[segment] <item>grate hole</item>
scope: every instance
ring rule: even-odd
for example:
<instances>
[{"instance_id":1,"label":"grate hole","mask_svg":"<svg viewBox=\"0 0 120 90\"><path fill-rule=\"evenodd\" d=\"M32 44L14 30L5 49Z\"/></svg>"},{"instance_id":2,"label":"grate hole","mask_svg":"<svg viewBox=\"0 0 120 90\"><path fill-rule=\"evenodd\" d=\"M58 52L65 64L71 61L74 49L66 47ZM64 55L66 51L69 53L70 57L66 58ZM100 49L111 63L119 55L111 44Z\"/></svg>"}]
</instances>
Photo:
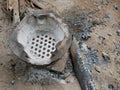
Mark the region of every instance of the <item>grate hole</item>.
<instances>
[{"instance_id":1,"label":"grate hole","mask_svg":"<svg viewBox=\"0 0 120 90\"><path fill-rule=\"evenodd\" d=\"M50 45L48 45L48 48L50 48Z\"/></svg>"},{"instance_id":2,"label":"grate hole","mask_svg":"<svg viewBox=\"0 0 120 90\"><path fill-rule=\"evenodd\" d=\"M31 39L34 41L35 39L36 38Z\"/></svg>"},{"instance_id":3,"label":"grate hole","mask_svg":"<svg viewBox=\"0 0 120 90\"><path fill-rule=\"evenodd\" d=\"M45 54L45 52L42 53Z\"/></svg>"},{"instance_id":4,"label":"grate hole","mask_svg":"<svg viewBox=\"0 0 120 90\"><path fill-rule=\"evenodd\" d=\"M36 42L39 42L39 40L36 40Z\"/></svg>"},{"instance_id":5,"label":"grate hole","mask_svg":"<svg viewBox=\"0 0 120 90\"><path fill-rule=\"evenodd\" d=\"M31 46L31 49L33 49L33 46Z\"/></svg>"},{"instance_id":6,"label":"grate hole","mask_svg":"<svg viewBox=\"0 0 120 90\"><path fill-rule=\"evenodd\" d=\"M51 42L52 41L47 42L50 44Z\"/></svg>"},{"instance_id":7,"label":"grate hole","mask_svg":"<svg viewBox=\"0 0 120 90\"><path fill-rule=\"evenodd\" d=\"M47 54L47 56L50 56L50 54Z\"/></svg>"},{"instance_id":8,"label":"grate hole","mask_svg":"<svg viewBox=\"0 0 120 90\"><path fill-rule=\"evenodd\" d=\"M37 36L38 39L40 36Z\"/></svg>"},{"instance_id":9,"label":"grate hole","mask_svg":"<svg viewBox=\"0 0 120 90\"><path fill-rule=\"evenodd\" d=\"M37 48L35 48L35 51L37 51Z\"/></svg>"},{"instance_id":10,"label":"grate hole","mask_svg":"<svg viewBox=\"0 0 120 90\"><path fill-rule=\"evenodd\" d=\"M46 50L46 48L43 48L43 50Z\"/></svg>"},{"instance_id":11,"label":"grate hole","mask_svg":"<svg viewBox=\"0 0 120 90\"><path fill-rule=\"evenodd\" d=\"M44 58L44 56L41 57Z\"/></svg>"},{"instance_id":12,"label":"grate hole","mask_svg":"<svg viewBox=\"0 0 120 90\"><path fill-rule=\"evenodd\" d=\"M40 39L43 40L43 38Z\"/></svg>"},{"instance_id":13,"label":"grate hole","mask_svg":"<svg viewBox=\"0 0 120 90\"><path fill-rule=\"evenodd\" d=\"M46 44L45 42L44 46L48 45Z\"/></svg>"},{"instance_id":14,"label":"grate hole","mask_svg":"<svg viewBox=\"0 0 120 90\"><path fill-rule=\"evenodd\" d=\"M43 42L40 42L40 44L43 44Z\"/></svg>"},{"instance_id":15,"label":"grate hole","mask_svg":"<svg viewBox=\"0 0 120 90\"><path fill-rule=\"evenodd\" d=\"M40 52L41 52L41 50L37 51Z\"/></svg>"},{"instance_id":16,"label":"grate hole","mask_svg":"<svg viewBox=\"0 0 120 90\"><path fill-rule=\"evenodd\" d=\"M38 46L38 44L35 45Z\"/></svg>"},{"instance_id":17,"label":"grate hole","mask_svg":"<svg viewBox=\"0 0 120 90\"><path fill-rule=\"evenodd\" d=\"M56 48L52 47L52 51L53 50Z\"/></svg>"},{"instance_id":18,"label":"grate hole","mask_svg":"<svg viewBox=\"0 0 120 90\"><path fill-rule=\"evenodd\" d=\"M47 42L47 40L44 41Z\"/></svg>"},{"instance_id":19,"label":"grate hole","mask_svg":"<svg viewBox=\"0 0 120 90\"><path fill-rule=\"evenodd\" d=\"M42 56L40 55L39 53L38 57Z\"/></svg>"},{"instance_id":20,"label":"grate hole","mask_svg":"<svg viewBox=\"0 0 120 90\"><path fill-rule=\"evenodd\" d=\"M34 44L34 42L31 43Z\"/></svg>"},{"instance_id":21,"label":"grate hole","mask_svg":"<svg viewBox=\"0 0 120 90\"><path fill-rule=\"evenodd\" d=\"M45 35L45 39L46 38L49 36Z\"/></svg>"},{"instance_id":22,"label":"grate hole","mask_svg":"<svg viewBox=\"0 0 120 90\"><path fill-rule=\"evenodd\" d=\"M39 46L39 48L42 48L42 46Z\"/></svg>"},{"instance_id":23,"label":"grate hole","mask_svg":"<svg viewBox=\"0 0 120 90\"><path fill-rule=\"evenodd\" d=\"M53 39L51 38L50 36L49 40Z\"/></svg>"},{"instance_id":24,"label":"grate hole","mask_svg":"<svg viewBox=\"0 0 120 90\"><path fill-rule=\"evenodd\" d=\"M55 44L56 43L52 43L53 47Z\"/></svg>"},{"instance_id":25,"label":"grate hole","mask_svg":"<svg viewBox=\"0 0 120 90\"><path fill-rule=\"evenodd\" d=\"M47 51L48 52L50 52L49 48Z\"/></svg>"}]
</instances>

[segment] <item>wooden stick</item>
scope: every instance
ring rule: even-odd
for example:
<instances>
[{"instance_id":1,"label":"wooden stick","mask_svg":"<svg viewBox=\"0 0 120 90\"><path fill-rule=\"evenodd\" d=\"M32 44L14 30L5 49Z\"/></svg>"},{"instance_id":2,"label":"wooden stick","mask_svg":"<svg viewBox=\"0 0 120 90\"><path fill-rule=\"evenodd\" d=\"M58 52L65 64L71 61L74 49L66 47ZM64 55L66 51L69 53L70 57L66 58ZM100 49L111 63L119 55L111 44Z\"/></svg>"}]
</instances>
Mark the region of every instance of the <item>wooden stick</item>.
<instances>
[{"instance_id":1,"label":"wooden stick","mask_svg":"<svg viewBox=\"0 0 120 90\"><path fill-rule=\"evenodd\" d=\"M14 0L13 15L13 23L15 23L20 22L19 11L19 2L18 4L19 1L18 0Z\"/></svg>"},{"instance_id":2,"label":"wooden stick","mask_svg":"<svg viewBox=\"0 0 120 90\"><path fill-rule=\"evenodd\" d=\"M44 5L38 1L36 0L31 0L32 2L33 3L37 6L42 9L46 9L45 5Z\"/></svg>"}]
</instances>

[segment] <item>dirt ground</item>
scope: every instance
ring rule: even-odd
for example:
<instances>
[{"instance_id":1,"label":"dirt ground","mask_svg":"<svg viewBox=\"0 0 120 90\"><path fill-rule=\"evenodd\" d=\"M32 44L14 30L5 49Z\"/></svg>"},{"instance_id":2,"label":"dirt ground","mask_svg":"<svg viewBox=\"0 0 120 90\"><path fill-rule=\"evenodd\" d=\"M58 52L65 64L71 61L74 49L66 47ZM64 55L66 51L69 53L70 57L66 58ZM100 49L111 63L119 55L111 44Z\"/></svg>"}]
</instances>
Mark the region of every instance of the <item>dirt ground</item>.
<instances>
[{"instance_id":1,"label":"dirt ground","mask_svg":"<svg viewBox=\"0 0 120 90\"><path fill-rule=\"evenodd\" d=\"M105 64L93 65L92 69L93 77L94 78L97 89L98 90L120 90L120 36L117 32L120 28L120 1L118 0L41 0L45 2L46 3L40 2L46 5L46 8L49 8L60 13L61 17L65 23L67 23L71 32L79 33L84 32L84 24L87 25L88 29L90 30L90 34L89 38L86 39L82 38L83 42L93 47L97 52L97 54L102 62L106 63ZM4 10L4 7L6 7L6 0L0 0L0 90L81 90L79 84L77 80L74 76L71 75L68 79L70 82L66 84L61 84L53 80L51 84L44 85L38 84L25 83L19 78L15 79L17 78L12 74L10 63L13 61L17 60L17 58L11 51L9 47L9 36L15 25L12 24L11 15L11 13ZM107 54L108 58L103 58L103 52ZM27 3L25 7L30 7ZM78 22L79 20L77 19L81 19L80 23ZM83 20L81 17L81 15L83 15ZM82 26L81 22L84 21ZM85 17L86 19L86 23L84 19ZM88 24L93 24L89 26ZM91 23L88 22L91 21Z\"/></svg>"}]
</instances>

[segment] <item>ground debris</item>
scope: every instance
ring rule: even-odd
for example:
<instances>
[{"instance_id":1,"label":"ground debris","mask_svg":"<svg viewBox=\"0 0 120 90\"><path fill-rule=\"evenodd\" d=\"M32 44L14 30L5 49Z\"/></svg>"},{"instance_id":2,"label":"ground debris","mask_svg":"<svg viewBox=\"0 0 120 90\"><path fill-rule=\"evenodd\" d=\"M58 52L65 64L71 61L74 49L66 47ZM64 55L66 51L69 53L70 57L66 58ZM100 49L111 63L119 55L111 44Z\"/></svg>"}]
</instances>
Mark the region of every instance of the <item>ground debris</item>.
<instances>
[{"instance_id":1,"label":"ground debris","mask_svg":"<svg viewBox=\"0 0 120 90\"><path fill-rule=\"evenodd\" d=\"M120 36L120 29L116 31L117 35Z\"/></svg>"},{"instance_id":2,"label":"ground debris","mask_svg":"<svg viewBox=\"0 0 120 90\"><path fill-rule=\"evenodd\" d=\"M46 69L41 69L33 68L29 68L31 69L27 72L26 73L26 74L28 77L27 81L37 83L39 82L42 83L46 82L46 78L50 84L49 80L50 81L53 79L57 81L58 79L58 81L63 80L65 80L65 75L61 73L53 71L50 71Z\"/></svg>"},{"instance_id":3,"label":"ground debris","mask_svg":"<svg viewBox=\"0 0 120 90\"><path fill-rule=\"evenodd\" d=\"M119 57L120 53L120 41L118 45L116 45L117 56L118 55Z\"/></svg>"},{"instance_id":4,"label":"ground debris","mask_svg":"<svg viewBox=\"0 0 120 90\"><path fill-rule=\"evenodd\" d=\"M110 60L110 58L108 54L104 52L102 52L102 57L103 57L105 61L109 62Z\"/></svg>"},{"instance_id":5,"label":"ground debris","mask_svg":"<svg viewBox=\"0 0 120 90\"><path fill-rule=\"evenodd\" d=\"M103 44L106 45L106 41L105 43L106 39L106 38L102 36L97 37L99 38L99 44Z\"/></svg>"},{"instance_id":6,"label":"ground debris","mask_svg":"<svg viewBox=\"0 0 120 90\"><path fill-rule=\"evenodd\" d=\"M97 19L92 19L92 15L94 15L97 11L98 10L94 11L90 11L87 13L86 13L80 9L74 7L71 11L67 12L68 13L64 16L64 20L68 25L71 32L76 38L78 40L89 40L87 39L91 38L92 28L93 27L97 25L105 25L105 22L103 20Z\"/></svg>"},{"instance_id":7,"label":"ground debris","mask_svg":"<svg viewBox=\"0 0 120 90\"><path fill-rule=\"evenodd\" d=\"M111 13L106 13L105 18L110 18L111 20L112 17Z\"/></svg>"},{"instance_id":8,"label":"ground debris","mask_svg":"<svg viewBox=\"0 0 120 90\"><path fill-rule=\"evenodd\" d=\"M1 25L0 28L0 32L4 31L3 30Z\"/></svg>"}]
</instances>

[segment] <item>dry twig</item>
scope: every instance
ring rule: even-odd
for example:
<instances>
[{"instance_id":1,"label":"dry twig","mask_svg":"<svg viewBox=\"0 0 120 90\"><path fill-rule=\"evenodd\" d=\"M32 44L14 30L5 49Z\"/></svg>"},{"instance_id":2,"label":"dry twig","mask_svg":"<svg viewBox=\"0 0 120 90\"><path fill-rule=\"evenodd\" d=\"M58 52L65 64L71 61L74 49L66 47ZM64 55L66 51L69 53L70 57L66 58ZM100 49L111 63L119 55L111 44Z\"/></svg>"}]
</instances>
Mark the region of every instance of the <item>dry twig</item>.
<instances>
[{"instance_id":1,"label":"dry twig","mask_svg":"<svg viewBox=\"0 0 120 90\"><path fill-rule=\"evenodd\" d=\"M13 11L13 22L14 24L18 22L20 22L19 11L19 1L17 0L7 0L7 9L11 11Z\"/></svg>"}]
</instances>

